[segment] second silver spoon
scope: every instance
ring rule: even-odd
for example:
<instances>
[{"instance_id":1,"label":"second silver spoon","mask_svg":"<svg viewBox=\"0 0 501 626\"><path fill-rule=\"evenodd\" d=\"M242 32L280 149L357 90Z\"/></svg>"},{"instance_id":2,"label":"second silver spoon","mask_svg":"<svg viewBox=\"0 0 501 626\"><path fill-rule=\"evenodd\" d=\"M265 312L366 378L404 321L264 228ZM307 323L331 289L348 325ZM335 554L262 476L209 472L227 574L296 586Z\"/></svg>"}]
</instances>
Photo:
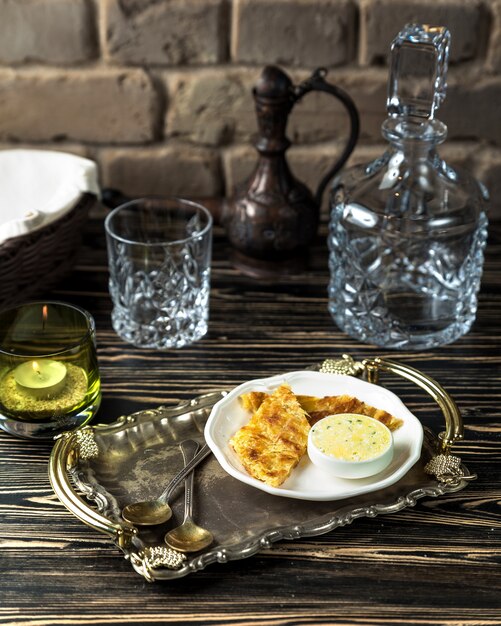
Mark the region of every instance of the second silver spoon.
<instances>
[{"instance_id":1,"label":"second silver spoon","mask_svg":"<svg viewBox=\"0 0 501 626\"><path fill-rule=\"evenodd\" d=\"M214 540L211 532L197 525L192 519L194 475L192 471L185 480L185 511L183 523L179 526L166 533L164 540L168 546L182 552L196 552L201 550L211 544ZM183 454L189 453L189 451L182 448Z\"/></svg>"}]
</instances>

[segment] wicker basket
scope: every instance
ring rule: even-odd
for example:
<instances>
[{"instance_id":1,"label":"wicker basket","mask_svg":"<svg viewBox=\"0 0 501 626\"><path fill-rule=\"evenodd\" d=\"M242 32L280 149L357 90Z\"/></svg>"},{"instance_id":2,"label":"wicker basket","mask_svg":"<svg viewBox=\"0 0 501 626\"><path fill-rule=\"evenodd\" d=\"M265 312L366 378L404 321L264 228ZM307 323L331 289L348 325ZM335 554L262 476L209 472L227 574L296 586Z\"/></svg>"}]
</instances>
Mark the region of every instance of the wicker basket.
<instances>
[{"instance_id":1,"label":"wicker basket","mask_svg":"<svg viewBox=\"0 0 501 626\"><path fill-rule=\"evenodd\" d=\"M8 239L0 245L0 309L26 301L56 285L60 280L72 267L80 242L82 231L90 209L97 200L94 194L84 193L74 207L58 219L39 229L27 234Z\"/></svg>"}]
</instances>

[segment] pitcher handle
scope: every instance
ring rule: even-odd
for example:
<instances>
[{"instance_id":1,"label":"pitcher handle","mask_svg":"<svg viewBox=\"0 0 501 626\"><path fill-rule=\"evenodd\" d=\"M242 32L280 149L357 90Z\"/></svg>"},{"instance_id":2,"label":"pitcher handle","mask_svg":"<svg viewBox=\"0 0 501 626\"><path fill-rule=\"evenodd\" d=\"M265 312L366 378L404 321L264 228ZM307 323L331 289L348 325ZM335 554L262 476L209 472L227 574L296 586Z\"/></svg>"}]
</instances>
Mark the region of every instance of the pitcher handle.
<instances>
[{"instance_id":1,"label":"pitcher handle","mask_svg":"<svg viewBox=\"0 0 501 626\"><path fill-rule=\"evenodd\" d=\"M350 134L346 145L339 159L334 165L325 175L320 182L315 195L315 199L320 207L323 194L328 183L343 166L351 154L357 142L359 134L359 116L358 111L351 97L342 89L325 81L325 77L327 74L327 69L323 68L317 68L310 77L294 88L294 104L298 102L303 96L312 91L320 91L328 93L339 99L347 111L350 119Z\"/></svg>"}]
</instances>

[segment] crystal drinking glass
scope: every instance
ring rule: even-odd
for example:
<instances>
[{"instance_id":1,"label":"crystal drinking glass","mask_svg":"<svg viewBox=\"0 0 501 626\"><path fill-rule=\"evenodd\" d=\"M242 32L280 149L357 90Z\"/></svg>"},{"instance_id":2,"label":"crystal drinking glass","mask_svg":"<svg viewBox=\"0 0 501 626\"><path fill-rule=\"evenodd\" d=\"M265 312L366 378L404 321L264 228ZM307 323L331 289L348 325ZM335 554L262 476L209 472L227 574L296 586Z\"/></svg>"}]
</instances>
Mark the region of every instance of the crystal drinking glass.
<instances>
[{"instance_id":1,"label":"crystal drinking glass","mask_svg":"<svg viewBox=\"0 0 501 626\"><path fill-rule=\"evenodd\" d=\"M113 210L105 220L110 274L109 287L113 303L112 320L113 328L122 339L138 347L160 349L179 348L203 337L208 329L211 251L212 247L212 217L206 208L193 202L179 199L139 199L127 203Z\"/></svg>"}]
</instances>

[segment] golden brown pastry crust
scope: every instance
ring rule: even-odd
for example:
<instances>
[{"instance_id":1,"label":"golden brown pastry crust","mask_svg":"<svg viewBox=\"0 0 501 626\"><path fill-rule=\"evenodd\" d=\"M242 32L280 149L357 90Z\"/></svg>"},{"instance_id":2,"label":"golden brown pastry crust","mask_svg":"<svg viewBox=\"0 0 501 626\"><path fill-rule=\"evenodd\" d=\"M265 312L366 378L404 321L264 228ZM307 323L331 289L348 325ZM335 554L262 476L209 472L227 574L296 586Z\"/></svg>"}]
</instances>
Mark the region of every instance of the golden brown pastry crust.
<instances>
[{"instance_id":1,"label":"golden brown pastry crust","mask_svg":"<svg viewBox=\"0 0 501 626\"><path fill-rule=\"evenodd\" d=\"M271 486L279 486L285 481L306 451L308 434L310 426L305 413L289 385L283 384L271 395L263 394L263 399L247 424L237 431L229 442L249 474ZM243 402L245 407L255 407L255 396Z\"/></svg>"},{"instance_id":2,"label":"golden brown pastry crust","mask_svg":"<svg viewBox=\"0 0 501 626\"><path fill-rule=\"evenodd\" d=\"M402 420L383 410L374 407L352 396L347 395L318 397L302 395L298 395L297 399L301 406L307 414L308 420L311 426L327 415L345 413L356 413L366 415L374 418L386 425L392 431L396 430L403 424ZM255 412L268 395L262 392L250 392L240 396L243 406L247 407Z\"/></svg>"},{"instance_id":3,"label":"golden brown pastry crust","mask_svg":"<svg viewBox=\"0 0 501 626\"><path fill-rule=\"evenodd\" d=\"M240 396L240 400L243 408L253 413L256 412L268 394L264 392L251 391L247 393Z\"/></svg>"},{"instance_id":4,"label":"golden brown pastry crust","mask_svg":"<svg viewBox=\"0 0 501 626\"><path fill-rule=\"evenodd\" d=\"M362 414L373 418L385 424L389 429L393 431L397 429L403 424L402 420L383 410L371 406L353 396L345 395L339 396L327 396L323 398L316 398L308 396L297 398L309 416L310 425L312 425L324 417L332 414L351 413Z\"/></svg>"}]
</instances>

